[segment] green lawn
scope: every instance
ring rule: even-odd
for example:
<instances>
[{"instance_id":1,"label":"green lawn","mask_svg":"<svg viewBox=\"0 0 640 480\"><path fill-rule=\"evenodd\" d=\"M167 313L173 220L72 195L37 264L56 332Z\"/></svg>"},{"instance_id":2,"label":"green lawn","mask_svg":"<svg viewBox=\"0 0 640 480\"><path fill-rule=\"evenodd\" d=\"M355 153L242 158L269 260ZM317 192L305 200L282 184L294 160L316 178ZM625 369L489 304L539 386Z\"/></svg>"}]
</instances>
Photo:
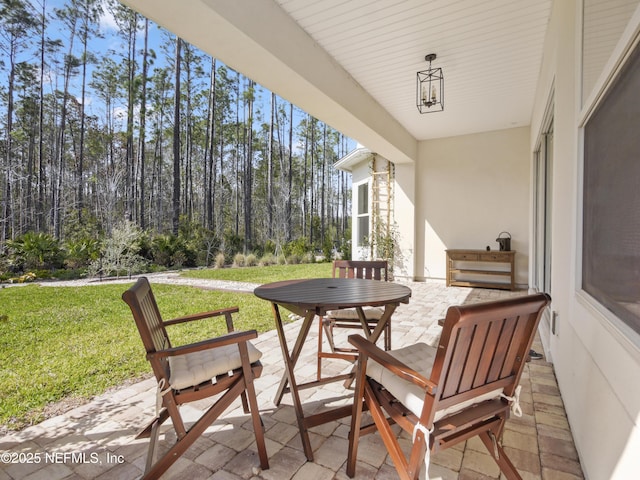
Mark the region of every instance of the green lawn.
<instances>
[{"instance_id":1,"label":"green lawn","mask_svg":"<svg viewBox=\"0 0 640 480\"><path fill-rule=\"evenodd\" d=\"M35 285L20 287L0 288L0 424L11 429L18 429L44 419L46 405L71 399L87 399L127 380L140 378L151 373L139 336L127 305L121 299L121 294L129 285L117 284L95 284L84 287L42 287ZM233 317L237 330L254 329L263 332L274 328L270 305L251 294L205 290L197 288L156 284L154 290L159 307L165 319L192 313L235 305L240 306L240 312ZM296 278L326 277L331 275L331 264L319 264L190 271L183 274L191 277L212 278L259 283ZM224 319L217 318L171 327L170 333L174 344L187 343L223 333Z\"/></svg>"},{"instance_id":2,"label":"green lawn","mask_svg":"<svg viewBox=\"0 0 640 480\"><path fill-rule=\"evenodd\" d=\"M181 275L193 278L228 280L256 283L265 283L296 278L309 278L330 277L332 274L332 263L314 263L312 264L286 265L277 265L265 267L228 268L220 269L188 270Z\"/></svg>"}]
</instances>

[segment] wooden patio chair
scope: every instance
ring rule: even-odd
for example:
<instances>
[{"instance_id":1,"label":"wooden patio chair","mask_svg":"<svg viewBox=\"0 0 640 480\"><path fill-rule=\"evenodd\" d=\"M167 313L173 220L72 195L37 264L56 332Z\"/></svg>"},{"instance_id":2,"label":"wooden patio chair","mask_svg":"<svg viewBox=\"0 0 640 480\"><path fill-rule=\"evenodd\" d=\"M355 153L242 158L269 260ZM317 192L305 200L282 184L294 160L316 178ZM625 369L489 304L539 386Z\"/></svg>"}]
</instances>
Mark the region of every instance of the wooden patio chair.
<instances>
[{"instance_id":1,"label":"wooden patio chair","mask_svg":"<svg viewBox=\"0 0 640 480\"><path fill-rule=\"evenodd\" d=\"M321 381L322 358L338 358L353 361L357 358L357 351L350 347L338 347L335 343L334 329L362 329L363 327L355 308L330 311L325 317L320 319L319 325L317 363L317 379ZM334 260L332 272L334 278L355 278L388 281L388 262L383 260L375 261ZM370 332L374 328L384 312L384 308L378 307L366 307L362 310L366 318L366 327ZM391 326L389 321L384 330L384 345L386 350L391 349ZM329 352L323 350L323 332L326 337L330 348Z\"/></svg>"},{"instance_id":2,"label":"wooden patio chair","mask_svg":"<svg viewBox=\"0 0 640 480\"><path fill-rule=\"evenodd\" d=\"M251 413L261 469L269 469L264 437L264 430L260 417L253 382L261 374L262 366L259 360L261 353L248 341L257 337L256 331L236 332L233 325L232 314L238 311L237 307L199 313L163 321L147 278L142 277L123 294L122 298L130 307L158 384L158 392L155 418L138 434L137 438L150 438L144 478L159 478L232 403L236 398L241 397L244 413ZM224 317L228 333L219 337L181 346L172 346L166 331L167 326L218 316ZM154 458L159 426L170 417L177 435L177 442L154 464ZM183 404L204 399L219 394L215 401L197 421L187 428L178 407Z\"/></svg>"},{"instance_id":3,"label":"wooden patio chair","mask_svg":"<svg viewBox=\"0 0 640 480\"><path fill-rule=\"evenodd\" d=\"M349 340L359 351L347 466L348 477L354 477L360 436L378 430L401 479L417 479L424 462L428 473L429 455L478 435L506 478L510 480L521 478L502 447L501 439L505 423L510 413L519 414L519 381L543 310L550 303L550 297L543 293L492 302L449 307L437 349L421 343L386 353L359 335L350 335ZM390 427L394 422L413 437L412 446L407 457ZM368 408L374 423L363 425L362 415L363 408Z\"/></svg>"}]
</instances>

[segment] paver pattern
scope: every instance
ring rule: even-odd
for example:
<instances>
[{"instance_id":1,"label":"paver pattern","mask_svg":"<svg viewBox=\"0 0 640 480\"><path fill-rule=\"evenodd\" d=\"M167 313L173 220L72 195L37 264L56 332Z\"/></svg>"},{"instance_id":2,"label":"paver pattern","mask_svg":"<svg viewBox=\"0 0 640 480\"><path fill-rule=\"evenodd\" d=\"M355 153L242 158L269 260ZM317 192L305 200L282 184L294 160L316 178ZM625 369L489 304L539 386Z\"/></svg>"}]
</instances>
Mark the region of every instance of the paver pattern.
<instances>
[{"instance_id":1,"label":"paver pattern","mask_svg":"<svg viewBox=\"0 0 640 480\"><path fill-rule=\"evenodd\" d=\"M290 397L286 394L280 406L274 407L273 398L284 369L277 336L275 330L260 335L255 344L262 352L263 373L256 383L271 469L260 471L250 419L238 402L199 439L165 474L165 479L258 480L347 480L345 469L349 426L349 418L312 428L310 435L315 462L308 462L304 456ZM23 430L0 437L0 480L17 479L134 479L142 476L149 440L135 440L136 431L154 414L156 393L155 379L150 378L94 398L91 402ZM521 400L523 417L508 419L503 440L505 448L524 479L571 480L584 478L552 366L543 359L529 362L523 374ZM443 282L407 282L412 291L411 303L399 306L392 320L392 347L396 348L418 341L436 344L441 329L437 322L451 305L492 300L526 293L493 290L446 287ZM500 479L499 470L478 439L472 439L451 449L432 455L428 478L445 480ZM363 437L360 443L356 479L390 480L399 478L378 434ZM351 402L351 392L337 382L320 388L300 391L307 411L312 412L323 408ZM295 371L299 379L314 379L316 372L317 328L312 328ZM151 276L151 282L177 282L205 287L251 291L255 285L178 279L174 274ZM343 361L324 360L322 369L329 374L347 371L351 366ZM160 433L160 449L167 448L176 438L168 421ZM183 406L184 417L196 418L208 406L204 403ZM296 319L286 326L287 337L294 341L300 322ZM402 441L409 449L411 438L403 435ZM533 348L540 352L542 348L538 340ZM423 467L420 478L427 478Z\"/></svg>"}]
</instances>

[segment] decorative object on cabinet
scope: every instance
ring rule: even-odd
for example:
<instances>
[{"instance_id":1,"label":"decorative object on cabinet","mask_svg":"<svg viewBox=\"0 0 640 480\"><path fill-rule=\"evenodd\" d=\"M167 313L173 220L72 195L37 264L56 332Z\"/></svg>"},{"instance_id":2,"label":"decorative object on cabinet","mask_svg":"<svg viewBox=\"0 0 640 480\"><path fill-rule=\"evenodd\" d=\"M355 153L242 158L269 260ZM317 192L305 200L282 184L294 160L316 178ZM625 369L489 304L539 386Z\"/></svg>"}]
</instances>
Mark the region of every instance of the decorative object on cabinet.
<instances>
[{"instance_id":1,"label":"decorative object on cabinet","mask_svg":"<svg viewBox=\"0 0 640 480\"><path fill-rule=\"evenodd\" d=\"M499 234L497 239L495 240L498 242L500 251L510 251L511 249L511 234L508 232L504 231ZM503 233L504 234L508 235L503 237Z\"/></svg>"}]
</instances>

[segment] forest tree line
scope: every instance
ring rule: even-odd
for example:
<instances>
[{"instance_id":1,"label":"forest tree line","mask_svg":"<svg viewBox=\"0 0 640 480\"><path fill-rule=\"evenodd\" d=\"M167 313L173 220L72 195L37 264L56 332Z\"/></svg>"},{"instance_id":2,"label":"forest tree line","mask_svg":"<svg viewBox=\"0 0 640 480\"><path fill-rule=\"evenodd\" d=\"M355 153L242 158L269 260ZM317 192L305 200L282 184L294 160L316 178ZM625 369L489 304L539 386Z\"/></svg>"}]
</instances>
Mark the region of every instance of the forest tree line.
<instances>
[{"instance_id":1,"label":"forest tree line","mask_svg":"<svg viewBox=\"0 0 640 480\"><path fill-rule=\"evenodd\" d=\"M60 242L83 237L107 238L123 219L152 235L177 235L197 231L224 249L231 244L244 253L279 249L296 240L318 249L338 246L349 237L350 179L331 165L347 152L349 140L336 131L198 49L113 0L0 0L0 183L0 255L7 243L29 233L47 235ZM101 26L106 17L114 19L115 28Z\"/></svg>"}]
</instances>

